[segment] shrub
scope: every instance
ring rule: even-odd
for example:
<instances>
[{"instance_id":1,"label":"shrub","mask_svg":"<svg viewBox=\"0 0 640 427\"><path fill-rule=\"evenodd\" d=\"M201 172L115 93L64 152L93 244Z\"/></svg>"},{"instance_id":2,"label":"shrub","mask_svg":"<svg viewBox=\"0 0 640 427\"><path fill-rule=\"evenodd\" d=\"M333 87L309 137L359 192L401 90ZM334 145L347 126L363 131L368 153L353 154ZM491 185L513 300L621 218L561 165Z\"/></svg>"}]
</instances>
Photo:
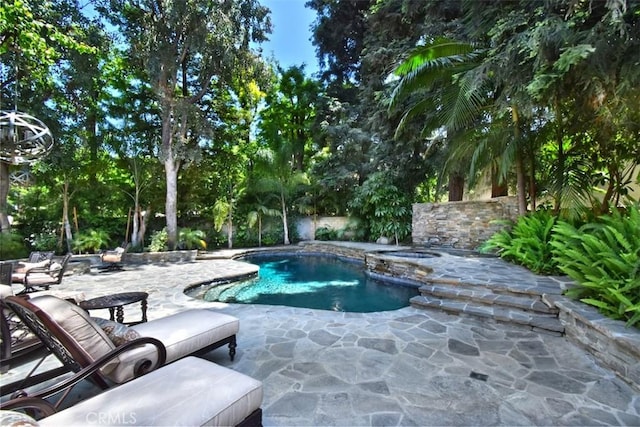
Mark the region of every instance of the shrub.
<instances>
[{"instance_id":1,"label":"shrub","mask_svg":"<svg viewBox=\"0 0 640 427\"><path fill-rule=\"evenodd\" d=\"M4 260L24 258L28 255L28 250L25 245L24 239L20 235L13 233L0 233L0 260Z\"/></svg>"},{"instance_id":2,"label":"shrub","mask_svg":"<svg viewBox=\"0 0 640 427\"><path fill-rule=\"evenodd\" d=\"M565 222L560 222L553 228L554 237L551 243L553 255L561 270L578 284L567 291L568 296L576 298L585 303L599 308L602 313L615 319L626 320L629 327L640 322L640 210L638 205L630 208L626 217L617 212L612 215L600 217L596 222L587 224L577 228Z\"/></svg>"},{"instance_id":3,"label":"shrub","mask_svg":"<svg viewBox=\"0 0 640 427\"><path fill-rule=\"evenodd\" d=\"M98 252L101 248L106 247L109 243L109 236L107 232L102 230L96 230L90 229L85 232L79 233L76 236L73 241L73 249L79 253L86 252L94 253Z\"/></svg>"},{"instance_id":4,"label":"shrub","mask_svg":"<svg viewBox=\"0 0 640 427\"><path fill-rule=\"evenodd\" d=\"M552 238L552 230L557 218L544 211L539 211L528 215L520 217L516 223L512 225L510 229L505 229L495 234L481 246L480 252L495 252L502 258L524 266L535 273L550 274L558 273L557 262L553 259L553 255L549 244Z\"/></svg>"},{"instance_id":5,"label":"shrub","mask_svg":"<svg viewBox=\"0 0 640 427\"><path fill-rule=\"evenodd\" d=\"M153 232L151 236L151 241L148 249L152 252L157 252L166 251L168 248L167 244L168 240L168 234L166 228L162 228L164 229Z\"/></svg>"},{"instance_id":6,"label":"shrub","mask_svg":"<svg viewBox=\"0 0 640 427\"><path fill-rule=\"evenodd\" d=\"M207 246L205 239L206 235L203 231L199 230L195 230L188 228L183 228L179 230L178 244L178 248L181 249L191 250L192 249L199 249L206 250Z\"/></svg>"},{"instance_id":7,"label":"shrub","mask_svg":"<svg viewBox=\"0 0 640 427\"><path fill-rule=\"evenodd\" d=\"M39 251L53 251L58 248L59 242L59 238L55 232L42 232L40 233L36 233L31 235L29 240L33 249Z\"/></svg>"},{"instance_id":8,"label":"shrub","mask_svg":"<svg viewBox=\"0 0 640 427\"><path fill-rule=\"evenodd\" d=\"M338 239L338 232L335 230L331 228L325 227L321 227L317 228L315 233L315 237L317 240L326 241L333 241Z\"/></svg>"}]
</instances>

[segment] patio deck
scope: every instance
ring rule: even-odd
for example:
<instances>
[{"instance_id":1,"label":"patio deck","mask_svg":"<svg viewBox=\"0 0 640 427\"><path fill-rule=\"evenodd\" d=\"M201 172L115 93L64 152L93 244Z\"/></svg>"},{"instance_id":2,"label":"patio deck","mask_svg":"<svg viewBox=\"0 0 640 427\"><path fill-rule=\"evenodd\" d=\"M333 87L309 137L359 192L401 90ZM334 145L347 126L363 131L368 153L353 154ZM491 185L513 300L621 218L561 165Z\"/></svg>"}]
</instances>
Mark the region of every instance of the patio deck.
<instances>
[{"instance_id":1,"label":"patio deck","mask_svg":"<svg viewBox=\"0 0 640 427\"><path fill-rule=\"evenodd\" d=\"M359 425L369 426L450 425L640 425L640 395L612 372L599 366L592 357L563 337L534 332L519 326L409 307L394 311L373 313L346 313L285 307L211 303L195 300L183 294L183 289L188 285L213 279L250 273L255 267L245 263L220 258L183 264L126 266L124 271L69 276L54 292L83 293L86 298L127 291L148 291L149 320L189 308L206 308L237 316L240 320L236 361L230 362L225 348L216 350L205 356L210 360L261 380L264 384L264 426ZM139 317L139 305L125 306L125 319ZM2 375L3 381L24 372L24 367L17 367ZM233 251L223 251L220 256L232 255Z\"/></svg>"}]
</instances>

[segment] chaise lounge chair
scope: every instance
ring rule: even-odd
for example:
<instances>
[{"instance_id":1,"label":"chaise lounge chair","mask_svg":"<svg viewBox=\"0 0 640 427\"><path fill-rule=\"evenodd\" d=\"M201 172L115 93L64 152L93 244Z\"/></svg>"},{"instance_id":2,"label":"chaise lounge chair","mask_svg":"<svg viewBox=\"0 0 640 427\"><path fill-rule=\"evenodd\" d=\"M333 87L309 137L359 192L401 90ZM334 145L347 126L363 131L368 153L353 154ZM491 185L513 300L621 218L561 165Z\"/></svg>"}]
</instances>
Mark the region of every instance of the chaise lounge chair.
<instances>
[{"instance_id":1,"label":"chaise lounge chair","mask_svg":"<svg viewBox=\"0 0 640 427\"><path fill-rule=\"evenodd\" d=\"M198 426L202 425L219 426L262 426L262 412L260 408L263 397L262 383L250 377L199 358L187 357L163 367L62 410L57 403L51 403L53 395L67 392L68 387L88 377L100 367L97 363L55 386L29 396L22 396L0 404L0 421L8 423L22 421L22 426L34 425L30 419L14 410L30 410L33 417L37 411L40 426L134 425L151 426ZM99 363L110 363L106 358Z\"/></svg>"},{"instance_id":2,"label":"chaise lounge chair","mask_svg":"<svg viewBox=\"0 0 640 427\"><path fill-rule=\"evenodd\" d=\"M28 259L28 263L38 263L44 261L52 261L52 260L54 256L54 252L52 251L32 251L30 254Z\"/></svg>"},{"instance_id":3,"label":"chaise lounge chair","mask_svg":"<svg viewBox=\"0 0 640 427\"><path fill-rule=\"evenodd\" d=\"M128 249L128 244L122 247L118 247L113 250L106 250L100 253L100 257L101 263L98 267L99 270L104 271L118 271L123 269L122 264L123 259Z\"/></svg>"},{"instance_id":4,"label":"chaise lounge chair","mask_svg":"<svg viewBox=\"0 0 640 427\"><path fill-rule=\"evenodd\" d=\"M81 308L72 302L49 295L44 295L31 298L27 296L8 296L4 302L43 342L48 349L59 359L68 370L78 372L87 367L97 360L115 351L132 339L143 337L161 342L166 350L166 364L189 355L205 353L225 344L229 344L229 353L232 361L235 355L236 335L239 329L239 320L235 317L207 310L191 309L170 316L129 327L115 322L103 321L109 324L104 329ZM157 364L160 359L157 348L147 345L129 349L93 374L91 380L103 389L126 382L146 371L150 365Z\"/></svg>"},{"instance_id":5,"label":"chaise lounge chair","mask_svg":"<svg viewBox=\"0 0 640 427\"><path fill-rule=\"evenodd\" d=\"M22 294L32 292L39 290L49 290L50 286L60 284L68 266L69 261L72 255L68 254L58 260L53 259L49 260L46 259L36 263L20 263L12 275L12 283L17 283L22 284L25 288L19 293Z\"/></svg>"}]
</instances>

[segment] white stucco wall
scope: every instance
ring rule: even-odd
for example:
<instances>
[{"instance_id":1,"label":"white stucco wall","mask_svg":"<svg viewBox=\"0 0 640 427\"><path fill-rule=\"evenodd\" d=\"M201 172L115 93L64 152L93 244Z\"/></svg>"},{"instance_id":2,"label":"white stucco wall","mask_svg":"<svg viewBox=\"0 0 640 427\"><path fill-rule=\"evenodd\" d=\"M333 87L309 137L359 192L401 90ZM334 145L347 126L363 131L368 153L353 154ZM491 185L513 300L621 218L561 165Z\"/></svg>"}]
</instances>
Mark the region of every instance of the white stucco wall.
<instances>
[{"instance_id":1,"label":"white stucco wall","mask_svg":"<svg viewBox=\"0 0 640 427\"><path fill-rule=\"evenodd\" d=\"M316 220L315 225L312 217L305 217L297 220L296 224L298 235L301 240L315 240L315 230L324 227L335 230L344 229L349 221L349 217L318 217Z\"/></svg>"}]
</instances>

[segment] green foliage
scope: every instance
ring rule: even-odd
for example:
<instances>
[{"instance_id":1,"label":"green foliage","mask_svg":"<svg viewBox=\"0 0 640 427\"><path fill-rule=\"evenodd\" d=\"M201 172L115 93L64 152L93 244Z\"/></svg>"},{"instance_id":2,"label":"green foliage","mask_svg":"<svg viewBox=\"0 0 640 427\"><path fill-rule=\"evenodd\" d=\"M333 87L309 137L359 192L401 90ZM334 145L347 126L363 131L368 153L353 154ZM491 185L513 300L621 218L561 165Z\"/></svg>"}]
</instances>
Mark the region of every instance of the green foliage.
<instances>
[{"instance_id":1,"label":"green foliage","mask_svg":"<svg viewBox=\"0 0 640 427\"><path fill-rule=\"evenodd\" d=\"M537 273L552 274L557 272L557 265L552 255L550 243L552 239L552 230L557 218L544 211L539 211L525 216L521 216L511 229L504 229L494 235L481 246L480 251L485 252L496 251L502 258L524 266Z\"/></svg>"},{"instance_id":2,"label":"green foliage","mask_svg":"<svg viewBox=\"0 0 640 427\"><path fill-rule=\"evenodd\" d=\"M618 212L611 215L602 216L596 221L577 228L565 222L560 222L553 228L554 236L551 243L554 258L561 271L573 279L578 284L567 291L567 295L599 308L601 312L610 317L627 321L628 326L636 325L640 320L640 209L637 205L629 208L627 217Z\"/></svg>"},{"instance_id":3,"label":"green foliage","mask_svg":"<svg viewBox=\"0 0 640 427\"><path fill-rule=\"evenodd\" d=\"M205 239L206 235L203 231L199 230L195 230L188 228L181 228L179 231L178 248L188 250L197 249L206 250L207 246Z\"/></svg>"},{"instance_id":4,"label":"green foliage","mask_svg":"<svg viewBox=\"0 0 640 427\"><path fill-rule=\"evenodd\" d=\"M159 252L166 251L168 248L167 243L168 245L168 234L166 228L162 228L164 229L153 232L151 236L151 241L149 247L149 251L154 252Z\"/></svg>"},{"instance_id":5,"label":"green foliage","mask_svg":"<svg viewBox=\"0 0 640 427\"><path fill-rule=\"evenodd\" d=\"M85 232L79 233L76 235L73 241L73 249L80 253L86 252L91 253L97 253L102 248L106 248L109 244L109 236L107 232L103 230L98 230L90 229Z\"/></svg>"},{"instance_id":6,"label":"green foliage","mask_svg":"<svg viewBox=\"0 0 640 427\"><path fill-rule=\"evenodd\" d=\"M59 237L54 233L50 233L43 232L37 233L31 235L29 240L33 249L40 251L51 251L56 249L59 243Z\"/></svg>"},{"instance_id":7,"label":"green foliage","mask_svg":"<svg viewBox=\"0 0 640 427\"><path fill-rule=\"evenodd\" d=\"M376 172L360 187L356 190L354 199L350 201L349 206L355 210L359 216L368 222L371 235L374 239L383 236L394 237L397 244L411 233L411 199L399 191L398 187L393 184L390 176L383 172Z\"/></svg>"},{"instance_id":8,"label":"green foliage","mask_svg":"<svg viewBox=\"0 0 640 427\"><path fill-rule=\"evenodd\" d=\"M315 237L317 240L328 241L362 241L366 239L367 230L362 227L361 221L351 219L344 228L339 229L335 229L327 227L321 227L316 230Z\"/></svg>"},{"instance_id":9,"label":"green foliage","mask_svg":"<svg viewBox=\"0 0 640 427\"><path fill-rule=\"evenodd\" d=\"M29 252L25 245L24 239L20 235L13 233L0 233L0 260L4 260L17 259L23 258L27 256Z\"/></svg>"},{"instance_id":10,"label":"green foliage","mask_svg":"<svg viewBox=\"0 0 640 427\"><path fill-rule=\"evenodd\" d=\"M338 240L338 230L333 229L328 227L321 227L317 229L316 228L315 237L317 240L326 241L331 241Z\"/></svg>"}]
</instances>

